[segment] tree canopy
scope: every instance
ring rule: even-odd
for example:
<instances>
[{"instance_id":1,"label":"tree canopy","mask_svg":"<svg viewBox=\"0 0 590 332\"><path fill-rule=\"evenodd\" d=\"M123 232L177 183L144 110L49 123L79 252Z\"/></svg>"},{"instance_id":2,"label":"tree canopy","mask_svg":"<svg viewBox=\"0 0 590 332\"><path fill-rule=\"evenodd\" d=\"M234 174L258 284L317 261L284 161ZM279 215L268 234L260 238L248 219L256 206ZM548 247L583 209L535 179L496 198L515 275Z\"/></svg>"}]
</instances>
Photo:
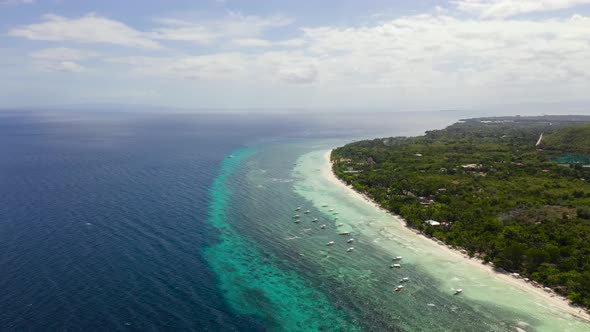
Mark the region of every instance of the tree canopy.
<instances>
[{"instance_id":1,"label":"tree canopy","mask_svg":"<svg viewBox=\"0 0 590 332\"><path fill-rule=\"evenodd\" d=\"M469 253L508 271L515 272L539 282L568 297L573 302L590 308L590 182L590 169L584 163L590 152L590 117L545 116L541 117L514 117L470 119L461 121L442 130L430 131L419 137L394 137L355 142L333 150L331 157L335 174L357 190L368 195L383 207L403 217L409 226L454 246L465 248ZM442 224L433 226L423 222L435 219ZM572 154L579 157L568 159Z\"/></svg>"}]
</instances>

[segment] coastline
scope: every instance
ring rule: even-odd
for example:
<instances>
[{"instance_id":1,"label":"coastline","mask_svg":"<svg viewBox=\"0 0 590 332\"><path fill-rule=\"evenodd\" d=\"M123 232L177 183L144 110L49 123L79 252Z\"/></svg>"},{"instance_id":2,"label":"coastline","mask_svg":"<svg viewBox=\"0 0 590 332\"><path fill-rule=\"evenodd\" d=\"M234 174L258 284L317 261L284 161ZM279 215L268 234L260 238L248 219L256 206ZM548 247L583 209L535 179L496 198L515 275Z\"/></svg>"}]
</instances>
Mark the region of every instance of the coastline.
<instances>
[{"instance_id":1,"label":"coastline","mask_svg":"<svg viewBox=\"0 0 590 332\"><path fill-rule=\"evenodd\" d=\"M590 313L583 308L571 305L568 299L555 293L547 293L543 288L537 287L519 278L514 277L508 273L504 273L496 270L491 266L487 264L483 264L483 261L477 258L468 256L462 253L457 249L450 248L446 245L440 244L433 240L421 235L418 231L407 227L402 217L395 215L381 207L367 196L356 191L352 188L336 177L332 170L330 157L331 149L324 154L327 167L321 167L322 176L331 183L343 189L347 195L365 203L379 210L389 218L403 226L401 228L408 236L412 236L420 241L424 241L437 246L437 248L449 255L462 259L462 261L485 272L490 278L495 278L505 283L534 295L543 300L545 304L560 310L585 321L590 322Z\"/></svg>"}]
</instances>

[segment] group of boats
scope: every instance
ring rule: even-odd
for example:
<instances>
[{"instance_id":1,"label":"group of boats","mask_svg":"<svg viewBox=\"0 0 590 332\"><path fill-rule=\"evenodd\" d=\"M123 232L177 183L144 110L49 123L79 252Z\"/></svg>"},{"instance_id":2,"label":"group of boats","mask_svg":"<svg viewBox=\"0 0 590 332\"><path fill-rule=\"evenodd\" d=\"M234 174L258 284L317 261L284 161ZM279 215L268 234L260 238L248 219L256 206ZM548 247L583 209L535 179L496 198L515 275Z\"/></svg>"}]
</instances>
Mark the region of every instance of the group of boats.
<instances>
[{"instance_id":1,"label":"group of boats","mask_svg":"<svg viewBox=\"0 0 590 332\"><path fill-rule=\"evenodd\" d=\"M302 207L295 208L296 215L293 215L294 223L301 223L301 215L296 213L302 211ZM346 236L352 233L348 231L342 231L337 234ZM326 246L332 246L337 243L334 241L330 241L326 243ZM356 240L353 238L349 238L346 242L349 244L353 243ZM353 246L346 249L346 252L351 252L355 250ZM318 222L320 218L313 218L310 222ZM326 229L327 225L325 224L320 225L320 229ZM309 210L305 210L302 214L309 214L312 212ZM332 212L333 216L337 214L337 212L334 212L334 209L330 209L329 212ZM336 227L341 227L345 225L343 223L339 223ZM322 207L328 207L328 204L323 204ZM334 220L338 220L338 217L335 217Z\"/></svg>"},{"instance_id":2,"label":"group of boats","mask_svg":"<svg viewBox=\"0 0 590 332\"><path fill-rule=\"evenodd\" d=\"M392 291L397 292L398 292L404 289L406 287L405 286L400 284ZM401 264L397 263L393 263L395 264L390 265L390 268L394 268L401 269ZM410 281L410 278L408 277L404 277L399 280L400 283L404 283ZM401 261L403 257L401 256L397 256L391 259L395 262L397 261Z\"/></svg>"},{"instance_id":3,"label":"group of boats","mask_svg":"<svg viewBox=\"0 0 590 332\"><path fill-rule=\"evenodd\" d=\"M393 292L399 292L405 288L405 286L401 284L411 281L409 277L402 277L399 281L400 284L393 289ZM391 259L394 263L390 265L390 268L394 269L401 269L401 264L399 263L403 257L401 256L396 256ZM301 223L301 217L299 214L295 214L293 217L295 223ZM454 289L454 296L462 293L464 289ZM337 234L347 236L352 233L349 231L343 231ZM334 241L330 241L326 243L326 246L332 246L337 243ZM349 244L354 242L356 240L353 238L349 238L346 242ZM333 208L327 210L333 214L331 215L338 215ZM346 252L351 252L355 250L354 246L346 249ZM294 209L296 213L302 210L302 207L298 207ZM320 229L324 229L328 226L325 224L320 225ZM303 214L309 214L312 212L309 210L305 210ZM318 218L313 218L312 222L317 222L320 220ZM336 227L341 227L345 224L339 223ZM328 207L328 204L323 204L322 207ZM335 217L334 220L338 220L338 217Z\"/></svg>"}]
</instances>

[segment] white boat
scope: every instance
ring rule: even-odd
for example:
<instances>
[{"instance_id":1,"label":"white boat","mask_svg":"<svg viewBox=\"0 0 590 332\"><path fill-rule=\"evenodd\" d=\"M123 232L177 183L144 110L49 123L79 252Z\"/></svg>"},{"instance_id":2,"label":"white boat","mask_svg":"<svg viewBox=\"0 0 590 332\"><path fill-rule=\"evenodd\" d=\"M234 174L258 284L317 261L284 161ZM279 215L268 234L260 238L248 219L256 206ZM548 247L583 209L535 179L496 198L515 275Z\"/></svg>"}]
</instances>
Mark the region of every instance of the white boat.
<instances>
[{"instance_id":1,"label":"white boat","mask_svg":"<svg viewBox=\"0 0 590 332\"><path fill-rule=\"evenodd\" d=\"M297 211L301 210L301 207L298 207L294 210Z\"/></svg>"},{"instance_id":2,"label":"white boat","mask_svg":"<svg viewBox=\"0 0 590 332\"><path fill-rule=\"evenodd\" d=\"M406 282L410 280L409 277L404 277L399 281L402 282Z\"/></svg>"},{"instance_id":3,"label":"white boat","mask_svg":"<svg viewBox=\"0 0 590 332\"><path fill-rule=\"evenodd\" d=\"M345 224L341 223L340 223L336 226L339 227L341 227Z\"/></svg>"},{"instance_id":4,"label":"white boat","mask_svg":"<svg viewBox=\"0 0 590 332\"><path fill-rule=\"evenodd\" d=\"M352 233L350 232L340 232L339 235L349 235Z\"/></svg>"},{"instance_id":5,"label":"white boat","mask_svg":"<svg viewBox=\"0 0 590 332\"><path fill-rule=\"evenodd\" d=\"M318 218L314 218L312 221L312 222L316 222L320 220Z\"/></svg>"},{"instance_id":6,"label":"white boat","mask_svg":"<svg viewBox=\"0 0 590 332\"><path fill-rule=\"evenodd\" d=\"M300 219L296 219L295 218L294 223L299 223L302 221Z\"/></svg>"},{"instance_id":7,"label":"white boat","mask_svg":"<svg viewBox=\"0 0 590 332\"><path fill-rule=\"evenodd\" d=\"M458 294L462 293L463 290L462 289L459 289L455 290L455 291L454 295L458 295Z\"/></svg>"},{"instance_id":8,"label":"white boat","mask_svg":"<svg viewBox=\"0 0 590 332\"><path fill-rule=\"evenodd\" d=\"M235 157L233 155L229 155L228 158L230 158L230 159Z\"/></svg>"},{"instance_id":9,"label":"white boat","mask_svg":"<svg viewBox=\"0 0 590 332\"><path fill-rule=\"evenodd\" d=\"M397 292L403 289L404 287L403 285L399 285L393 290L396 292Z\"/></svg>"},{"instance_id":10,"label":"white boat","mask_svg":"<svg viewBox=\"0 0 590 332\"><path fill-rule=\"evenodd\" d=\"M355 241L353 240L355 239L351 238L347 240L347 243L351 243Z\"/></svg>"},{"instance_id":11,"label":"white boat","mask_svg":"<svg viewBox=\"0 0 590 332\"><path fill-rule=\"evenodd\" d=\"M300 215L294 215L293 218L300 218Z\"/></svg>"},{"instance_id":12,"label":"white boat","mask_svg":"<svg viewBox=\"0 0 590 332\"><path fill-rule=\"evenodd\" d=\"M391 260L396 261L403 259L402 258L402 256L397 256Z\"/></svg>"},{"instance_id":13,"label":"white boat","mask_svg":"<svg viewBox=\"0 0 590 332\"><path fill-rule=\"evenodd\" d=\"M401 265L399 264L393 264L389 267L394 268L401 268Z\"/></svg>"},{"instance_id":14,"label":"white boat","mask_svg":"<svg viewBox=\"0 0 590 332\"><path fill-rule=\"evenodd\" d=\"M326 227L326 225L324 224L320 226L321 229L325 229Z\"/></svg>"},{"instance_id":15,"label":"white boat","mask_svg":"<svg viewBox=\"0 0 590 332\"><path fill-rule=\"evenodd\" d=\"M312 211L308 210L307 210L303 213L308 214Z\"/></svg>"},{"instance_id":16,"label":"white boat","mask_svg":"<svg viewBox=\"0 0 590 332\"><path fill-rule=\"evenodd\" d=\"M356 249L353 247L351 247L346 250L348 252L351 252Z\"/></svg>"},{"instance_id":17,"label":"white boat","mask_svg":"<svg viewBox=\"0 0 590 332\"><path fill-rule=\"evenodd\" d=\"M333 207L332 209L329 209L329 213L330 212L334 211Z\"/></svg>"},{"instance_id":18,"label":"white boat","mask_svg":"<svg viewBox=\"0 0 590 332\"><path fill-rule=\"evenodd\" d=\"M333 241L331 241L326 244L327 246L331 246L335 244L335 242Z\"/></svg>"}]
</instances>

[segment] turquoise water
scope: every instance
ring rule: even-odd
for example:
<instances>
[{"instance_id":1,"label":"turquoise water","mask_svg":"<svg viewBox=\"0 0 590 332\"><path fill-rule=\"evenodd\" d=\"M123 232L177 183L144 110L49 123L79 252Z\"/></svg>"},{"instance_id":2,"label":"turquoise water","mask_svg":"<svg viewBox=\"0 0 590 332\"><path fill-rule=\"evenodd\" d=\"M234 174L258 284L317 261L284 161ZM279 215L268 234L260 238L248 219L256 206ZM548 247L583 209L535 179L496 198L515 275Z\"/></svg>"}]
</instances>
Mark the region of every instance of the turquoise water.
<instances>
[{"instance_id":1,"label":"turquoise water","mask_svg":"<svg viewBox=\"0 0 590 332\"><path fill-rule=\"evenodd\" d=\"M554 158L551 160L558 163L577 164L590 164L590 156L586 155L574 154L569 154L571 155L567 155L559 157Z\"/></svg>"},{"instance_id":2,"label":"turquoise water","mask_svg":"<svg viewBox=\"0 0 590 332\"><path fill-rule=\"evenodd\" d=\"M252 118L255 125L244 128L245 119L234 119L228 115L205 115L199 114L173 115L168 112L144 114L124 112L62 112L41 109L37 111L0 111L0 294L0 331L239 331L261 329L260 322L234 314L216 288L217 279L204 262L202 248L210 241L204 229L208 208L208 191L227 153L258 137L281 135L286 131L268 117Z\"/></svg>"},{"instance_id":3,"label":"turquoise water","mask_svg":"<svg viewBox=\"0 0 590 332\"><path fill-rule=\"evenodd\" d=\"M170 110L155 110L148 112L37 109L0 112L0 290L0 331L171 331L354 330L363 326L358 320L365 308L346 294L356 290L333 280L337 274L317 262L312 242L284 239L292 236L305 237L302 225L291 224L292 204L308 204L292 190L295 179L292 174L295 160L310 150L306 146L265 143L310 137L342 137L375 135L379 132L403 133L412 127L412 134L448 123L460 115L441 112L411 118L409 114L342 114L247 112L201 112L177 114ZM256 149L235 150L258 144ZM233 150L236 158L226 158Z\"/></svg>"},{"instance_id":4,"label":"turquoise water","mask_svg":"<svg viewBox=\"0 0 590 332\"><path fill-rule=\"evenodd\" d=\"M155 330L206 331L355 331L516 331L588 331L587 325L523 292L446 254L444 250L412 234L382 212L351 197L348 192L327 181L320 171L327 166L323 154L328 148L346 143L350 138L337 141L317 137L379 136L375 124L388 134L415 134L450 123L456 113L402 114L358 115L344 122L345 115L316 117L297 123L301 116L264 116L139 114L36 114L0 113L0 248L0 290L0 330L149 331ZM311 210L297 225L292 218L296 205ZM402 269L389 269L392 256L403 255ZM350 229L357 242L350 244L337 232ZM394 294L393 289L406 276L411 278L403 291ZM465 288L462 296L452 296L453 288ZM254 147L236 151L246 144L259 144ZM293 136L300 141L285 141ZM235 158L226 158L232 150Z\"/></svg>"},{"instance_id":5,"label":"turquoise water","mask_svg":"<svg viewBox=\"0 0 590 332\"><path fill-rule=\"evenodd\" d=\"M268 144L240 151L224 162L222 171L211 190L211 223L218 230L220 242L207 250L208 263L216 273L228 304L240 314L254 316L271 330L296 331L308 330L475 331L584 331L590 326L558 310L546 307L536 298L519 289L510 287L478 268L462 262L463 258L449 257L431 241L425 241L403 229L386 214L351 197L349 193L328 182L321 172L327 165L323 154L336 142L312 140L306 142ZM391 257L403 255L402 269L390 269ZM392 292L404 276L411 279L400 292ZM351 231L356 241L352 244L346 243L347 237L337 234L344 231ZM300 223L295 223L292 217L296 206L302 207ZM458 288L466 289L462 295L454 297L453 292ZM336 241L334 246L326 246L328 241ZM356 249L352 253L345 250L352 246ZM311 210L308 215L302 213L306 209Z\"/></svg>"},{"instance_id":6,"label":"turquoise water","mask_svg":"<svg viewBox=\"0 0 590 332\"><path fill-rule=\"evenodd\" d=\"M296 331L341 330L354 331L356 327L347 320L347 316L331 304L322 292L316 290L295 272L279 268L277 259L253 242L242 237L232 226L232 211L230 203L239 189L232 185L242 174L235 169L245 160L255 154L255 149L245 149L234 152L234 157L223 162L220 175L216 179L210 190L212 200L210 204L210 221L219 233L219 242L205 250L205 256L213 271L219 276L220 286L230 306L240 315L251 315L264 322L265 327L279 331Z\"/></svg>"},{"instance_id":7,"label":"turquoise water","mask_svg":"<svg viewBox=\"0 0 590 332\"><path fill-rule=\"evenodd\" d=\"M460 324L460 329L471 331L487 330L532 331L590 331L590 324L586 321L581 321L560 309L549 305L542 295L535 295L519 286L511 277L497 274L485 268L477 261L472 261L449 251L443 246L410 231L398 220L369 204L354 197L351 191L326 180L326 176L317 171L318 165L324 171L329 171L329 164L325 157L326 151L315 151L302 156L296 168L296 173L302 177L295 187L296 191L314 203L316 207L321 207L320 202L327 203L344 217L345 223L354 233L371 244L371 248L363 251L363 259L371 255L391 257L398 255L403 255L403 271L413 269L409 273L413 279L405 290L416 293L419 289L425 289L427 296L422 298L413 295L403 299L405 305L423 313L410 321L416 325L407 330L419 329L434 323L431 329L440 330L451 329L445 320L450 318ZM440 294L439 300L430 303L437 309L430 312L420 310L428 299ZM383 268L376 262L367 266L371 269L382 273ZM454 289L463 288L462 296L453 296ZM449 312L439 309L448 305L457 309ZM366 297L375 297L378 292L368 292ZM478 322L469 319L469 315L473 316ZM387 281L387 275L382 278Z\"/></svg>"}]
</instances>

